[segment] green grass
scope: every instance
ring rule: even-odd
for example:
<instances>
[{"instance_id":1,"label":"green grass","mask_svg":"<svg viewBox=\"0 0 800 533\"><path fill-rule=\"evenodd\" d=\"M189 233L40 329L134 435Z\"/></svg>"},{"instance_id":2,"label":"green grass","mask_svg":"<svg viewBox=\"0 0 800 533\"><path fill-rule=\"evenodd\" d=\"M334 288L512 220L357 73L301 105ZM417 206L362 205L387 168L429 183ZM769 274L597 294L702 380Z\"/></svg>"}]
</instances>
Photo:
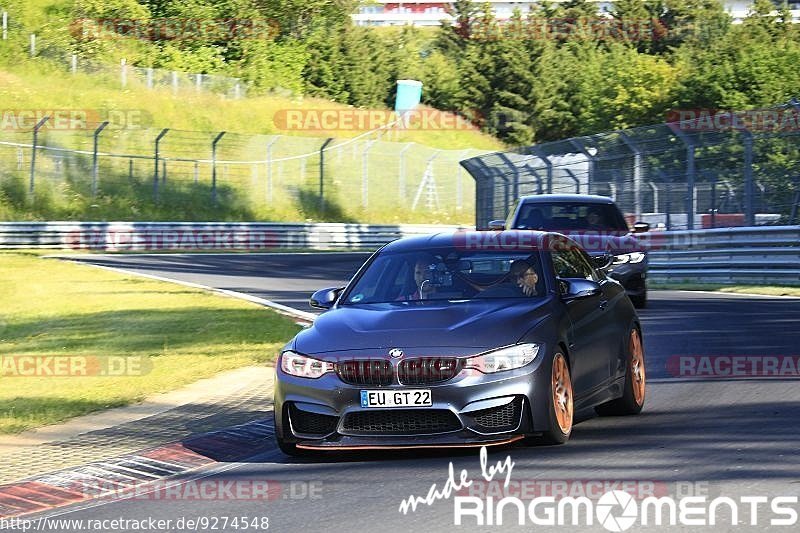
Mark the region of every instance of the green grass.
<instances>
[{"instance_id":1,"label":"green grass","mask_svg":"<svg viewBox=\"0 0 800 533\"><path fill-rule=\"evenodd\" d=\"M147 159L99 158L99 195L91 197L91 156L39 150L34 197L27 196L30 150L0 145L0 220L124 220L319 221L393 223L471 223L474 203L474 181L457 165L460 159L503 148L499 141L476 130L394 130L377 140L375 134L365 168L366 141L347 145L348 138L365 133L361 130L318 132L278 130L272 118L282 109L348 109L342 105L319 99L265 96L235 100L190 91L174 95L169 91L132 86L122 91L114 80L81 74L73 76L37 60L10 67L0 68L0 109L65 110L135 110L143 127L128 129L109 128L100 136L100 151L152 157L154 139L163 126L171 129L161 145L161 157L209 159L212 132L227 131L218 148L219 160L264 161L267 145L281 135L272 148L272 159L290 158L305 153L313 156L271 164L218 165L218 206L211 203L211 164L173 161L168 164L168 179L157 202L153 197L153 162ZM91 151L91 130L44 130L40 136L39 144ZM432 159L440 206L428 209L424 194L416 211L409 208ZM319 165L317 153L325 138L319 134L336 138L325 160L326 204L321 212L317 198ZM0 130L0 140L30 143L30 133ZM404 160L406 187L401 191L399 151L407 147ZM364 168L369 173L367 206L362 205ZM271 174L272 186L267 186L267 174Z\"/></svg>"},{"instance_id":2,"label":"green grass","mask_svg":"<svg viewBox=\"0 0 800 533\"><path fill-rule=\"evenodd\" d=\"M107 356L141 358L147 373L120 377L0 377L0 433L15 433L99 410L135 403L155 393L168 391L228 369L273 361L281 346L300 329L292 320L256 305L179 286L105 271L91 267L41 257L41 252L0 254L0 356Z\"/></svg>"},{"instance_id":3,"label":"green grass","mask_svg":"<svg viewBox=\"0 0 800 533\"><path fill-rule=\"evenodd\" d=\"M800 297L800 287L784 286L731 285L689 283L669 283L659 284L650 282L649 287L656 290L676 290L699 291L708 291L726 293L738 293L777 296L795 296Z\"/></svg>"}]
</instances>

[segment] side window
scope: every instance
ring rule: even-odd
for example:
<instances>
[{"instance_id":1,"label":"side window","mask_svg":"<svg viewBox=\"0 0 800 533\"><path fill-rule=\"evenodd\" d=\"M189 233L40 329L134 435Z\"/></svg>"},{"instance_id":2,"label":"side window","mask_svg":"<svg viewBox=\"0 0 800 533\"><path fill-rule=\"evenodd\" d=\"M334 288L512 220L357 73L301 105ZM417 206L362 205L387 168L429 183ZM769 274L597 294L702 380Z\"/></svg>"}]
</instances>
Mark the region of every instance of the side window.
<instances>
[{"instance_id":1,"label":"side window","mask_svg":"<svg viewBox=\"0 0 800 533\"><path fill-rule=\"evenodd\" d=\"M553 251L553 263L555 272L558 277L567 278L582 278L590 280L596 280L593 269L588 261L580 251L572 249L557 251Z\"/></svg>"}]
</instances>

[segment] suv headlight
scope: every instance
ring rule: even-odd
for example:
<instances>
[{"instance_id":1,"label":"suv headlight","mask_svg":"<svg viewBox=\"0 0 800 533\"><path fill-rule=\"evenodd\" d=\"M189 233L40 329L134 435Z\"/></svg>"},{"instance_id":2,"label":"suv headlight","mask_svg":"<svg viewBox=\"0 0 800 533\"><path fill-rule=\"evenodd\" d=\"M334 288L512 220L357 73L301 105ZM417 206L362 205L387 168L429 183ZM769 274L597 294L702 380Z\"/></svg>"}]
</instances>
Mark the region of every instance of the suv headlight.
<instances>
[{"instance_id":1,"label":"suv headlight","mask_svg":"<svg viewBox=\"0 0 800 533\"><path fill-rule=\"evenodd\" d=\"M325 374L334 370L334 364L319 360L290 351L285 351L280 358L280 367L286 373L293 376L314 379L318 378Z\"/></svg>"},{"instance_id":2,"label":"suv headlight","mask_svg":"<svg viewBox=\"0 0 800 533\"><path fill-rule=\"evenodd\" d=\"M536 358L539 350L539 345L532 343L515 345L503 348L466 359L465 368L470 368L475 369L483 373L493 373L520 368L529 364Z\"/></svg>"},{"instance_id":3,"label":"suv headlight","mask_svg":"<svg viewBox=\"0 0 800 533\"><path fill-rule=\"evenodd\" d=\"M616 255L614 257L613 265L628 264L636 264L640 263L645 259L646 255L644 252L632 252L632 253Z\"/></svg>"}]
</instances>

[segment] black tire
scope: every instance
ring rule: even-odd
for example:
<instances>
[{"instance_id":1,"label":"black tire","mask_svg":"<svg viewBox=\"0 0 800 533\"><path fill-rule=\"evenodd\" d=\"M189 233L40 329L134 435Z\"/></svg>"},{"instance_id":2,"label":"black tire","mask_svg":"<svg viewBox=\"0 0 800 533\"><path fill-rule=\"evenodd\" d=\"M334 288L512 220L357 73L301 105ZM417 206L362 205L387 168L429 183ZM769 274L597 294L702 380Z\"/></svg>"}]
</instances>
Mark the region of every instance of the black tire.
<instances>
[{"instance_id":1,"label":"black tire","mask_svg":"<svg viewBox=\"0 0 800 533\"><path fill-rule=\"evenodd\" d=\"M619 398L595 407L597 414L601 416L623 416L640 414L646 398L646 375L644 354L640 331L634 324L629 330L623 345L626 352L626 371L623 395ZM638 373L641 381L634 376L634 362L637 358L640 362L640 369ZM634 334L638 337L640 356L634 355Z\"/></svg>"},{"instance_id":2,"label":"black tire","mask_svg":"<svg viewBox=\"0 0 800 533\"><path fill-rule=\"evenodd\" d=\"M551 379L549 380L550 386L548 390L548 396L551 400L548 404L548 427L540 436L532 437L526 439L526 444L549 445L558 445L566 443L569 439L572 431L574 410L573 405L571 375L566 357L562 353L558 352L554 355L551 370ZM566 390L569 415L569 423L566 431L562 428L556 413L556 402L553 387L556 380L555 375L557 371L558 359L563 360L563 365L562 370L566 371Z\"/></svg>"},{"instance_id":3,"label":"black tire","mask_svg":"<svg viewBox=\"0 0 800 533\"><path fill-rule=\"evenodd\" d=\"M641 294L634 296L630 296L630 299L636 309L643 309L647 307L648 301L647 291L648 290L644 289Z\"/></svg>"}]
</instances>

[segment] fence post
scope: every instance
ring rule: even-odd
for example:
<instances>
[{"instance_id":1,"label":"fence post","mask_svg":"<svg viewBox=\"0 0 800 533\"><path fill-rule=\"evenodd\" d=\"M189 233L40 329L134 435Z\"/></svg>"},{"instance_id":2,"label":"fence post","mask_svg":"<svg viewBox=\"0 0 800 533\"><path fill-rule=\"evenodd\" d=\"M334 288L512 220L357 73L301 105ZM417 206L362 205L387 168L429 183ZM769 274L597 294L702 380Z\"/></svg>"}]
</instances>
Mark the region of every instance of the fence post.
<instances>
[{"instance_id":1,"label":"fence post","mask_svg":"<svg viewBox=\"0 0 800 533\"><path fill-rule=\"evenodd\" d=\"M122 58L120 61L120 80L122 88L125 88L127 84L127 70L126 59Z\"/></svg>"},{"instance_id":2,"label":"fence post","mask_svg":"<svg viewBox=\"0 0 800 533\"><path fill-rule=\"evenodd\" d=\"M534 146L530 148L534 155L543 161L547 170L546 178L547 176L546 189L547 194L552 194L553 190L553 163L543 153L538 147ZM514 193L515 198L519 198L518 189L518 180L519 182L518 174L515 174Z\"/></svg>"},{"instance_id":3,"label":"fence post","mask_svg":"<svg viewBox=\"0 0 800 533\"><path fill-rule=\"evenodd\" d=\"M71 73L76 75L77 71L77 54L71 54Z\"/></svg>"},{"instance_id":4,"label":"fence post","mask_svg":"<svg viewBox=\"0 0 800 533\"><path fill-rule=\"evenodd\" d=\"M619 131L620 137L634 155L634 166L633 173L634 185L634 210L637 220L641 217L642 210L641 205L641 177L642 151L638 145L634 142L632 138L623 131Z\"/></svg>"},{"instance_id":5,"label":"fence post","mask_svg":"<svg viewBox=\"0 0 800 533\"><path fill-rule=\"evenodd\" d=\"M412 147L414 143L407 143L405 147L400 150L399 155L399 181L398 185L399 201L406 201L406 166L405 155L408 149Z\"/></svg>"},{"instance_id":6,"label":"fence post","mask_svg":"<svg viewBox=\"0 0 800 533\"><path fill-rule=\"evenodd\" d=\"M589 166L587 174L587 194L592 194L592 182L594 181L595 167L597 159L596 158L597 150L593 147L594 153L592 153L590 149L576 139L574 138L568 140L574 147L586 157Z\"/></svg>"},{"instance_id":7,"label":"fence post","mask_svg":"<svg viewBox=\"0 0 800 533\"><path fill-rule=\"evenodd\" d=\"M212 142L212 200L215 206L217 205L217 193L216 178L217 174L216 161L216 150L217 144L225 134L225 130L217 134L217 135Z\"/></svg>"},{"instance_id":8,"label":"fence post","mask_svg":"<svg viewBox=\"0 0 800 533\"><path fill-rule=\"evenodd\" d=\"M30 170L29 189L29 194L32 196L34 192L35 182L35 171L36 153L38 138L38 130L49 120L50 116L49 115L42 118L35 126L33 130L32 151Z\"/></svg>"},{"instance_id":9,"label":"fence post","mask_svg":"<svg viewBox=\"0 0 800 533\"><path fill-rule=\"evenodd\" d=\"M202 83L203 75L199 73L195 75L195 78L196 92L201 92L202 87Z\"/></svg>"},{"instance_id":10,"label":"fence post","mask_svg":"<svg viewBox=\"0 0 800 533\"><path fill-rule=\"evenodd\" d=\"M324 157L326 148L334 141L334 138L327 138L322 145L320 149L319 178L319 203L320 215L323 216L324 214L324 174L325 170L324 161Z\"/></svg>"},{"instance_id":11,"label":"fence post","mask_svg":"<svg viewBox=\"0 0 800 533\"><path fill-rule=\"evenodd\" d=\"M694 229L694 216L696 208L694 199L695 195L695 183L696 179L695 160L695 145L689 137L676 125L671 125L671 128L675 135L683 142L686 147L686 168L687 190L687 229L691 230Z\"/></svg>"},{"instance_id":12,"label":"fence post","mask_svg":"<svg viewBox=\"0 0 800 533\"><path fill-rule=\"evenodd\" d=\"M99 134L105 129L109 123L108 121L103 121L100 125L94 132L93 137L93 154L92 177L92 198L96 197L98 185L98 167L99 163L98 158L98 154Z\"/></svg>"},{"instance_id":13,"label":"fence post","mask_svg":"<svg viewBox=\"0 0 800 533\"><path fill-rule=\"evenodd\" d=\"M275 143L280 140L280 136L276 136L267 144L266 161L266 173L267 179L266 198L268 203L271 204L273 200L272 165L272 148Z\"/></svg>"},{"instance_id":14,"label":"fence post","mask_svg":"<svg viewBox=\"0 0 800 533\"><path fill-rule=\"evenodd\" d=\"M746 223L750 226L755 226L754 196L753 167L753 138L752 134L749 130L742 128L742 132L744 136L744 169L745 213Z\"/></svg>"},{"instance_id":15,"label":"fence post","mask_svg":"<svg viewBox=\"0 0 800 533\"><path fill-rule=\"evenodd\" d=\"M7 27L8 29L8 13L5 11L3 11L2 16L2 38L3 40L7 40L8 36Z\"/></svg>"},{"instance_id":16,"label":"fence post","mask_svg":"<svg viewBox=\"0 0 800 533\"><path fill-rule=\"evenodd\" d=\"M369 160L368 159L369 151L372 147L376 141L368 141L366 146L362 154L362 207L366 208L368 205L368 176L369 172L368 167Z\"/></svg>"},{"instance_id":17,"label":"fence post","mask_svg":"<svg viewBox=\"0 0 800 533\"><path fill-rule=\"evenodd\" d=\"M172 85L174 94L177 94L178 88L178 79L177 72L175 71L171 71Z\"/></svg>"},{"instance_id":18,"label":"fence post","mask_svg":"<svg viewBox=\"0 0 800 533\"><path fill-rule=\"evenodd\" d=\"M146 69L146 83L147 87L152 89L153 87L153 76L154 70L151 66Z\"/></svg>"},{"instance_id":19,"label":"fence post","mask_svg":"<svg viewBox=\"0 0 800 533\"><path fill-rule=\"evenodd\" d=\"M153 185L154 201L158 202L159 196L159 147L161 139L168 133L169 129L165 128L158 135L155 140L154 163L154 172Z\"/></svg>"},{"instance_id":20,"label":"fence post","mask_svg":"<svg viewBox=\"0 0 800 533\"><path fill-rule=\"evenodd\" d=\"M32 33L30 35L29 51L30 55L31 58L35 57L36 53L36 35Z\"/></svg>"}]
</instances>

